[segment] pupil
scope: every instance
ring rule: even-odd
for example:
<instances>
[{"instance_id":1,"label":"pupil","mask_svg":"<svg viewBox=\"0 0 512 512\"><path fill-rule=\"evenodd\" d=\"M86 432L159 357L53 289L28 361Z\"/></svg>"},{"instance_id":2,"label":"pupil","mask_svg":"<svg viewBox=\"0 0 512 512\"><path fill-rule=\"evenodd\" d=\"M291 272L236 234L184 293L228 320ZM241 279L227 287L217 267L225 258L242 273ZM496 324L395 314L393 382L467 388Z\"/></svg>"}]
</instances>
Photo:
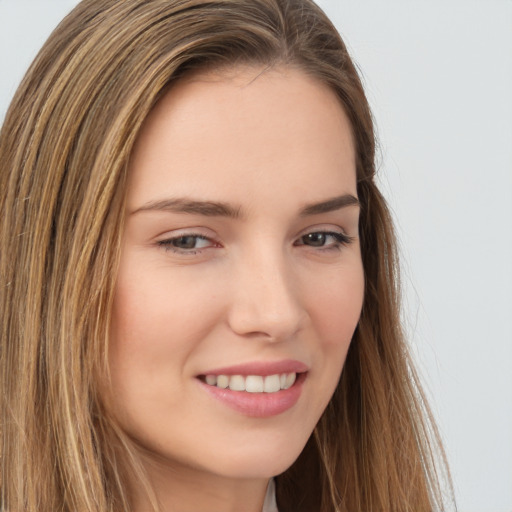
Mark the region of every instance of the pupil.
<instances>
[{"instance_id":1,"label":"pupil","mask_svg":"<svg viewBox=\"0 0 512 512\"><path fill-rule=\"evenodd\" d=\"M175 240L175 246L176 246L183 249L191 249L195 248L196 241L195 237L191 236L184 236Z\"/></svg>"},{"instance_id":2,"label":"pupil","mask_svg":"<svg viewBox=\"0 0 512 512\"><path fill-rule=\"evenodd\" d=\"M306 240L305 240L309 245L316 246L321 246L325 245L325 241L326 237L325 234L321 233L311 233L305 236Z\"/></svg>"}]
</instances>

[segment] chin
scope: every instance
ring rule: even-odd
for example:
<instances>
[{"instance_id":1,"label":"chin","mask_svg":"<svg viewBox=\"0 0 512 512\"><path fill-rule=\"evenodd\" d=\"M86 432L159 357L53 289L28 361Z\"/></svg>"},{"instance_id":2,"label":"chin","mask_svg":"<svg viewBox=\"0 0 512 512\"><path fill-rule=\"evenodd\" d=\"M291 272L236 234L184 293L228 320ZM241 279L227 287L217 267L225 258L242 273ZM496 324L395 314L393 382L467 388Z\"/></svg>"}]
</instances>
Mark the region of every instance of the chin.
<instances>
[{"instance_id":1,"label":"chin","mask_svg":"<svg viewBox=\"0 0 512 512\"><path fill-rule=\"evenodd\" d=\"M216 472L223 474L225 477L249 479L267 479L278 475L286 471L296 461L303 449L308 438L303 442L291 445L288 443L269 443L265 446L258 445L254 445L251 450L244 449L234 452L226 450L225 455L216 466Z\"/></svg>"}]
</instances>

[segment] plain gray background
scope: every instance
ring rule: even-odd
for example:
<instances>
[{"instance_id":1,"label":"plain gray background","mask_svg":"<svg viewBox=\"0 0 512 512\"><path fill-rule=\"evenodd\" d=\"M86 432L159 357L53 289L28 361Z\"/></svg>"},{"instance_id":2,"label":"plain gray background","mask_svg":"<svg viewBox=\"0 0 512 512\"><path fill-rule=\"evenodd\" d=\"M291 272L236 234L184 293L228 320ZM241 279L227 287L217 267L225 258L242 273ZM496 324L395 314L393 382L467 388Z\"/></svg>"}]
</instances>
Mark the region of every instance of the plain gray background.
<instances>
[{"instance_id":1,"label":"plain gray background","mask_svg":"<svg viewBox=\"0 0 512 512\"><path fill-rule=\"evenodd\" d=\"M381 142L380 159L381 184L395 215L401 245L405 307L404 318L414 352L445 441L461 512L512 512L512 0L351 0L320 0L320 4L337 25L361 71L374 112ZM27 66L55 25L78 2L71 0L0 0L0 121Z\"/></svg>"}]
</instances>

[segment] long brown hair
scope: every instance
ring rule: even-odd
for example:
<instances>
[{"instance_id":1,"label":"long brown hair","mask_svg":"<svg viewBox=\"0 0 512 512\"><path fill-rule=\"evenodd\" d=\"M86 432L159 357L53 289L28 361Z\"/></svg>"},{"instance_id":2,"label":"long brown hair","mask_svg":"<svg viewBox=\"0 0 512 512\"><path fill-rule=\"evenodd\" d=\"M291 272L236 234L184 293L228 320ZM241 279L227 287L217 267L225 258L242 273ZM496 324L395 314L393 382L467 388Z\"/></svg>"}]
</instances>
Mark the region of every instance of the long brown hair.
<instances>
[{"instance_id":1,"label":"long brown hair","mask_svg":"<svg viewBox=\"0 0 512 512\"><path fill-rule=\"evenodd\" d=\"M441 446L403 339L400 323L396 249L390 214L374 182L375 143L372 118L358 74L336 29L312 0L83 0L55 30L32 65L15 96L0 133L0 196L1 470L1 511L130 511L130 491L125 487L129 471L146 478L130 442L104 411L97 383L106 379L109 322L120 247L127 163L141 124L170 83L195 70L248 64L293 66L329 85L338 96L351 122L357 154L358 195L361 203L360 234L366 283L363 310L338 387L309 442L293 466L277 478L277 498L281 512L445 511L440 481L449 481Z\"/></svg>"}]
</instances>

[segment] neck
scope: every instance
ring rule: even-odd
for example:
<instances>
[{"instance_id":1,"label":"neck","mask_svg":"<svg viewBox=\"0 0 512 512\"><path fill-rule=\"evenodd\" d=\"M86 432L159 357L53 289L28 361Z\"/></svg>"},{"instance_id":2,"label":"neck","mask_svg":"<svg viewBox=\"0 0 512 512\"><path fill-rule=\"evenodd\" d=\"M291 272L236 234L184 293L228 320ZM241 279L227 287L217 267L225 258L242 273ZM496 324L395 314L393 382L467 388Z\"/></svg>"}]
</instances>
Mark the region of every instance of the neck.
<instances>
[{"instance_id":1,"label":"neck","mask_svg":"<svg viewBox=\"0 0 512 512\"><path fill-rule=\"evenodd\" d=\"M265 478L229 478L206 472L198 471L189 467L177 464L169 465L158 462L152 461L145 464L149 479L155 493L161 512L196 512L201 509L210 512L261 512L269 479ZM135 485L132 489L134 490L134 512L146 512L153 509L143 491Z\"/></svg>"}]
</instances>

